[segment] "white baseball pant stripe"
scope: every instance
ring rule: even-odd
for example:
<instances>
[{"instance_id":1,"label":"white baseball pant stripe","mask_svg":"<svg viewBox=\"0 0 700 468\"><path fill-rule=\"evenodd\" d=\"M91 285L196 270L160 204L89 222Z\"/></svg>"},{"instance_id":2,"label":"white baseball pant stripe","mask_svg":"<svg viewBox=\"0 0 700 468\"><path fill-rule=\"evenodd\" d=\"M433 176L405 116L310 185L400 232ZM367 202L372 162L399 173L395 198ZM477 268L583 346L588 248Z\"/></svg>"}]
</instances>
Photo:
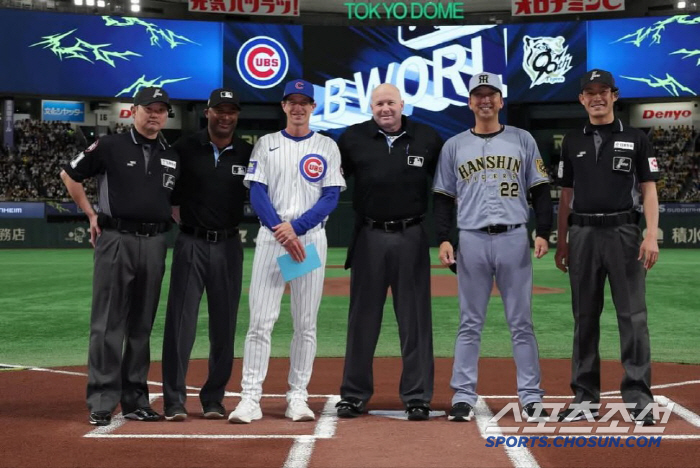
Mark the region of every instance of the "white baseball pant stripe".
<instances>
[{"instance_id":1,"label":"white baseball pant stripe","mask_svg":"<svg viewBox=\"0 0 700 468\"><path fill-rule=\"evenodd\" d=\"M262 386L267 374L271 348L271 333L280 313L281 301L285 286L277 261L278 257L287 253L267 228L261 227L256 242L249 296L250 322L245 342L242 376L242 398L249 398L259 402L262 394ZM303 245L315 244L321 263L320 267L290 282L291 296L291 311L294 331L290 349L290 369L288 378L289 388L287 399L297 398L308 399L307 387L311 377L317 344L316 335L317 314L322 296L327 254L327 242L325 229L316 228L299 238Z\"/></svg>"}]
</instances>

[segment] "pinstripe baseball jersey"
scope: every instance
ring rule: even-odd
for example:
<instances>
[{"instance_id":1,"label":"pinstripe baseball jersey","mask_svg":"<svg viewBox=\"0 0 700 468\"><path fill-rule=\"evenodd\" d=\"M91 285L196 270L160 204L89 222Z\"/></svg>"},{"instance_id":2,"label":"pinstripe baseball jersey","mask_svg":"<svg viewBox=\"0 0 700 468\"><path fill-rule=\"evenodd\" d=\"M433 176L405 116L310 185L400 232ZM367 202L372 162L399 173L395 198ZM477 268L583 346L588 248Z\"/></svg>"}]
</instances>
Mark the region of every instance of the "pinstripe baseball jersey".
<instances>
[{"instance_id":1,"label":"pinstripe baseball jersey","mask_svg":"<svg viewBox=\"0 0 700 468\"><path fill-rule=\"evenodd\" d=\"M290 137L284 130L261 137L254 147L244 183L248 188L251 181L259 182L268 186L268 193L273 206L283 221L291 221L298 218L312 207L320 199L322 187L339 186L343 191L347 185L340 171L340 154L336 143L330 138L314 132L307 137L299 138Z\"/></svg>"},{"instance_id":2,"label":"pinstripe baseball jersey","mask_svg":"<svg viewBox=\"0 0 700 468\"><path fill-rule=\"evenodd\" d=\"M514 225L526 223L529 217L526 191L536 185L549 182L545 167L534 139L529 132L512 126L504 126L504 130L488 138L475 135L470 129L451 138L445 143L440 155L433 190L456 198L458 206L457 225L460 230L472 230L496 224Z\"/></svg>"}]
</instances>

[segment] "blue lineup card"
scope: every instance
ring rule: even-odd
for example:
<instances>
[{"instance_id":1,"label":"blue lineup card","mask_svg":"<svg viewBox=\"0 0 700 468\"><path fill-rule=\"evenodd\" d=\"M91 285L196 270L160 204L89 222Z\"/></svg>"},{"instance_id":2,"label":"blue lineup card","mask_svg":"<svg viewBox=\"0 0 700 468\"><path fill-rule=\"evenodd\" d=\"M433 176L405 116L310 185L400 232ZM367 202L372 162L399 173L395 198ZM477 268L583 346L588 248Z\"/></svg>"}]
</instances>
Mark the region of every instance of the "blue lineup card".
<instances>
[{"instance_id":1,"label":"blue lineup card","mask_svg":"<svg viewBox=\"0 0 700 468\"><path fill-rule=\"evenodd\" d=\"M297 262L292 259L291 255L287 254L281 256L277 259L283 278L287 282L304 275L312 271L317 268L321 267L321 262L316 248L314 244L309 244L305 246L306 256L305 260L301 262Z\"/></svg>"}]
</instances>

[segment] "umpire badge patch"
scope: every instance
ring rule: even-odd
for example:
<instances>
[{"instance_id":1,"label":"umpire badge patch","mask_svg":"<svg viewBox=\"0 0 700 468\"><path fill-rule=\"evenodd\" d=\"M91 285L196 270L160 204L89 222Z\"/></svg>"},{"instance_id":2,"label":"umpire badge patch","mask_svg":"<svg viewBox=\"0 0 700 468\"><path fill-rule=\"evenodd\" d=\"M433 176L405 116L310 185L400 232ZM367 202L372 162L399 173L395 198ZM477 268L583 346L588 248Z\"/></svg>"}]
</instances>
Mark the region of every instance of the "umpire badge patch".
<instances>
[{"instance_id":1,"label":"umpire badge patch","mask_svg":"<svg viewBox=\"0 0 700 468\"><path fill-rule=\"evenodd\" d=\"M538 157L535 161L536 165L536 169L539 174L543 177L547 177L548 176L546 168L542 159Z\"/></svg>"},{"instance_id":2,"label":"umpire badge patch","mask_svg":"<svg viewBox=\"0 0 700 468\"><path fill-rule=\"evenodd\" d=\"M238 176L245 176L246 172L246 168L245 166L237 165L233 165L232 168L232 174Z\"/></svg>"},{"instance_id":3,"label":"umpire badge patch","mask_svg":"<svg viewBox=\"0 0 700 468\"><path fill-rule=\"evenodd\" d=\"M408 156L407 160L407 164L410 166L419 167L423 167L424 161L424 157L416 156Z\"/></svg>"},{"instance_id":4,"label":"umpire badge patch","mask_svg":"<svg viewBox=\"0 0 700 468\"><path fill-rule=\"evenodd\" d=\"M167 159L161 158L161 164L166 167L173 169L176 169L176 165L177 165L176 161L171 160Z\"/></svg>"},{"instance_id":5,"label":"umpire badge patch","mask_svg":"<svg viewBox=\"0 0 700 468\"><path fill-rule=\"evenodd\" d=\"M632 165L632 161L630 157L613 157L613 170L621 172L631 172Z\"/></svg>"},{"instance_id":6,"label":"umpire badge patch","mask_svg":"<svg viewBox=\"0 0 700 468\"><path fill-rule=\"evenodd\" d=\"M308 182L317 182L324 178L327 168L327 164L325 159L321 155L315 154L308 154L302 158L299 164L300 173Z\"/></svg>"},{"instance_id":7,"label":"umpire badge patch","mask_svg":"<svg viewBox=\"0 0 700 468\"><path fill-rule=\"evenodd\" d=\"M257 166L257 161L250 161L247 169L247 173L250 174L255 174Z\"/></svg>"},{"instance_id":8,"label":"umpire badge patch","mask_svg":"<svg viewBox=\"0 0 700 468\"><path fill-rule=\"evenodd\" d=\"M171 174L163 174L163 187L164 187L168 189L173 190L175 183L175 176Z\"/></svg>"},{"instance_id":9,"label":"umpire badge patch","mask_svg":"<svg viewBox=\"0 0 700 468\"><path fill-rule=\"evenodd\" d=\"M657 159L654 157L650 157L652 158L648 158L649 167L651 172L659 172L659 169Z\"/></svg>"}]
</instances>

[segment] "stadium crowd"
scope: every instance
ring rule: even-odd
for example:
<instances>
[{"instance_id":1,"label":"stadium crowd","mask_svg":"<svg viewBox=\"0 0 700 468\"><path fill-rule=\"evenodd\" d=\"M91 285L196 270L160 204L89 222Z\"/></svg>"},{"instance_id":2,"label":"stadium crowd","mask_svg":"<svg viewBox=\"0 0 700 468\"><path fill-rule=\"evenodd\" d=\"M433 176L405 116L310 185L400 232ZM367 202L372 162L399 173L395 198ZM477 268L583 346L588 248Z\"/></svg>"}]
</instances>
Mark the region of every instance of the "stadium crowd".
<instances>
[{"instance_id":1,"label":"stadium crowd","mask_svg":"<svg viewBox=\"0 0 700 468\"><path fill-rule=\"evenodd\" d=\"M0 201L36 201L40 200L71 201L58 176L61 166L69 161L88 144L78 128L73 128L69 123L55 122L47 122L27 119L15 122L14 148L0 147ZM664 129L659 127L651 132L650 139L654 146L662 175L658 185L660 201L671 202L700 202L700 182L699 178L700 154L700 140L696 128L687 126L677 126ZM96 189L94 183L90 183L85 186L89 197L93 198ZM123 124L117 124L113 131L119 133L126 131L129 127Z\"/></svg>"}]
</instances>

